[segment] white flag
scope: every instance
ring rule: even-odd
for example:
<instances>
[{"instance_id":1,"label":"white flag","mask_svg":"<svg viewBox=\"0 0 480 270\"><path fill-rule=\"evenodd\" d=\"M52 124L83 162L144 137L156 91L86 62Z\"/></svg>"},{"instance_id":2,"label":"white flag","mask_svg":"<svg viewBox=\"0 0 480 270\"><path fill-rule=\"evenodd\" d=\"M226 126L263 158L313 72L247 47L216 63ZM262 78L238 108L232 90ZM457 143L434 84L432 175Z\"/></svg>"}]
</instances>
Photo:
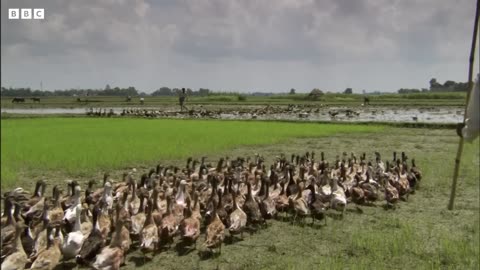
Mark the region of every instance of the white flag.
<instances>
[{"instance_id":1,"label":"white flag","mask_svg":"<svg viewBox=\"0 0 480 270\"><path fill-rule=\"evenodd\" d=\"M477 78L471 93L469 102L467 105L467 110L466 115L465 126L462 130L462 137L467 141L472 141L479 136L480 132L480 75L478 73Z\"/></svg>"}]
</instances>

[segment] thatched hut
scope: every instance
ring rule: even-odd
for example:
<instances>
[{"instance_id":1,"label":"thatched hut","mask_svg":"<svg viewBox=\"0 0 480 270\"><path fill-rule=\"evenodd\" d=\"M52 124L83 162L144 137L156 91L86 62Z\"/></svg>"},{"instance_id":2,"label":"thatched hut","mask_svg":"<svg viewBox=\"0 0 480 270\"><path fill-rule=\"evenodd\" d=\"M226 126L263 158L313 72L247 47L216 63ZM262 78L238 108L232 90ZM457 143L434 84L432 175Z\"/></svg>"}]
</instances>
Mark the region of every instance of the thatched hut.
<instances>
[{"instance_id":1,"label":"thatched hut","mask_svg":"<svg viewBox=\"0 0 480 270\"><path fill-rule=\"evenodd\" d=\"M318 99L324 95L324 92L317 88L314 89L308 94L307 99L314 99L314 100Z\"/></svg>"}]
</instances>

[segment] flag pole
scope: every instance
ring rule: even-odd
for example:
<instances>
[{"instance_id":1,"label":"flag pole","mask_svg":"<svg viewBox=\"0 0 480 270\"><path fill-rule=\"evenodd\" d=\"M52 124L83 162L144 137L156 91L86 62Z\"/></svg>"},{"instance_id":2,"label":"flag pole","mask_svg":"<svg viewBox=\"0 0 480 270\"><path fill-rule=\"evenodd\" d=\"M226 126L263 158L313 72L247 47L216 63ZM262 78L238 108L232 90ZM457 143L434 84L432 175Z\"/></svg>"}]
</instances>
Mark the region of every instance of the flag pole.
<instances>
[{"instance_id":1,"label":"flag pole","mask_svg":"<svg viewBox=\"0 0 480 270\"><path fill-rule=\"evenodd\" d=\"M465 110L463 123L465 124L467 113L467 109L470 97L473 87L473 79L472 81L473 73L474 59L476 44L478 30L479 18L480 0L477 0L476 11L474 22L474 27L470 54L469 63L468 86L468 91L467 93ZM455 166L452 184L450 198L448 206L448 210L453 210L454 203L457 183L461 158L463 151L464 140L462 136L460 136L460 139L455 160Z\"/></svg>"}]
</instances>

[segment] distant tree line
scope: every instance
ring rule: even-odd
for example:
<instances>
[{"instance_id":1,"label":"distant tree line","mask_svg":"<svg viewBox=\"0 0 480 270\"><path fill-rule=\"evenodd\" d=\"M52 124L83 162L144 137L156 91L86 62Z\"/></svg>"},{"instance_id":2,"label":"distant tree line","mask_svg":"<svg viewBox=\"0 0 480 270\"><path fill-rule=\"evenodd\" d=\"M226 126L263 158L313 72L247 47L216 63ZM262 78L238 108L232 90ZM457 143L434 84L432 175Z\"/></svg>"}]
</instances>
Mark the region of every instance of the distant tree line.
<instances>
[{"instance_id":1,"label":"distant tree line","mask_svg":"<svg viewBox=\"0 0 480 270\"><path fill-rule=\"evenodd\" d=\"M457 92L468 91L468 83L466 82L461 82L457 83L457 82L451 80L447 80L443 85L437 82L438 81L434 78L433 77L430 81L430 91L435 92L453 92L451 91Z\"/></svg>"},{"instance_id":2,"label":"distant tree line","mask_svg":"<svg viewBox=\"0 0 480 270\"><path fill-rule=\"evenodd\" d=\"M412 88L413 89L406 88L402 88L397 91L399 94L416 93L424 92L428 92L429 90L425 88L420 89L416 89Z\"/></svg>"},{"instance_id":3,"label":"distant tree line","mask_svg":"<svg viewBox=\"0 0 480 270\"><path fill-rule=\"evenodd\" d=\"M33 90L30 88L9 88L1 87L1 96L16 96L20 97L37 96L149 96L176 96L182 90L179 88L162 87L150 94L147 94L143 92L139 92L135 87L122 88L116 87L111 87L107 84L104 89L79 89L57 90L52 91L44 90ZM187 87L186 91L188 96L207 96L214 93L208 89L204 88L200 88L197 92Z\"/></svg>"},{"instance_id":4,"label":"distant tree line","mask_svg":"<svg viewBox=\"0 0 480 270\"><path fill-rule=\"evenodd\" d=\"M143 92L139 92L135 87L122 88L116 87L113 88L108 85L103 89L79 89L57 90L52 91L44 90L33 90L30 88L9 88L1 87L1 96L16 96L20 97L37 96L149 96L176 96L182 90L179 88L174 88L162 87L150 94L147 94ZM209 89L201 88L196 92L189 88L185 90L189 96L206 96L213 93Z\"/></svg>"},{"instance_id":5,"label":"distant tree line","mask_svg":"<svg viewBox=\"0 0 480 270\"><path fill-rule=\"evenodd\" d=\"M51 91L45 90L33 90L29 88L9 88L1 87L1 96L16 96L20 97L37 96L132 96L143 95L140 93L134 87L122 88L116 87L112 88L108 85L103 89L80 89L58 90Z\"/></svg>"},{"instance_id":6,"label":"distant tree line","mask_svg":"<svg viewBox=\"0 0 480 270\"><path fill-rule=\"evenodd\" d=\"M150 94L152 96L176 96L182 90L179 88L162 87ZM207 96L212 93L209 89L203 88L201 88L197 91L193 91L192 89L188 88L186 90L187 95L192 96Z\"/></svg>"},{"instance_id":7,"label":"distant tree line","mask_svg":"<svg viewBox=\"0 0 480 270\"><path fill-rule=\"evenodd\" d=\"M409 93L430 92L464 92L468 91L468 83L458 82L458 83L454 81L450 80L448 80L443 84L439 83L435 78L432 78L429 83L430 83L430 87L429 89L425 88L419 89L410 89L402 88L398 90L398 93L402 94Z\"/></svg>"},{"instance_id":8,"label":"distant tree line","mask_svg":"<svg viewBox=\"0 0 480 270\"><path fill-rule=\"evenodd\" d=\"M178 88L161 87L150 94L140 92L132 86L126 88L112 87L107 84L104 89L79 89L57 90L52 91L44 90L33 90L30 88L9 88L1 87L1 96L11 96L24 97L35 96L39 97L46 96L122 96L176 96L182 90ZM430 81L430 89L424 88L420 89L400 88L397 92L401 94L409 93L432 92L462 92L468 90L468 83L457 82L450 80L448 80L443 84L438 83L436 79L432 78ZM239 95L241 93L233 92L214 92L206 88L199 88L196 92L188 87L185 92L190 96L229 95ZM318 99L324 92L316 88L306 95L310 99ZM276 95L273 93L255 92L249 94L243 93L240 95L262 96ZM343 94L353 94L353 88L346 88L343 92ZM296 90L293 88L287 93L291 95L296 95ZM365 90L363 92L365 95Z\"/></svg>"}]
</instances>

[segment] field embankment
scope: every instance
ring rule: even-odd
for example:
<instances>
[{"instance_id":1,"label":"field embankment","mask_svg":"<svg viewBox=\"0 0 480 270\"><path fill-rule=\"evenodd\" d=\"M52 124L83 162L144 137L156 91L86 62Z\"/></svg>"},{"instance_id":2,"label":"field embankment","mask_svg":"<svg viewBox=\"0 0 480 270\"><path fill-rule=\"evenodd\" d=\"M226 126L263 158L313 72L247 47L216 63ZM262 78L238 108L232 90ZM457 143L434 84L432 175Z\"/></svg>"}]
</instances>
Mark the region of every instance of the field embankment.
<instances>
[{"instance_id":1,"label":"field embankment","mask_svg":"<svg viewBox=\"0 0 480 270\"><path fill-rule=\"evenodd\" d=\"M307 94L283 95L261 96L248 96L237 94L229 94L225 93L205 96L190 96L187 100L187 105L213 105L234 106L257 105L280 105L295 104L326 105L339 106L343 105L352 106L360 106L363 102L364 95L360 94L350 94L328 93L316 99L308 98ZM56 96L40 97L41 102L35 102L27 98L24 103L12 103L12 97L2 96L1 103L1 108L68 108L111 107L119 107L140 106L139 97L133 97L131 102L126 102L125 97L117 96L101 96L81 97L79 102L76 97ZM465 105L466 92L439 92L437 93L388 94L368 95L372 106L461 106ZM178 97L174 96L146 96L144 104L145 107L165 106L178 104Z\"/></svg>"}]
</instances>

